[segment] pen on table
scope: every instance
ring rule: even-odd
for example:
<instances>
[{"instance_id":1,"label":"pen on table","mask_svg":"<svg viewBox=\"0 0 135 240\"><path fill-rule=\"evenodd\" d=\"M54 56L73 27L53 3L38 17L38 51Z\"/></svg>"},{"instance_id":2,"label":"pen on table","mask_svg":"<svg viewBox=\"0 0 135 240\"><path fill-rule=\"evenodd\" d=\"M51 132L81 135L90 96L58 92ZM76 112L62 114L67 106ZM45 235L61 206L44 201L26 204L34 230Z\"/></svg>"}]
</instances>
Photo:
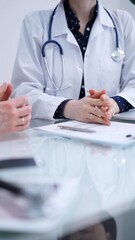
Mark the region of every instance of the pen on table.
<instances>
[{"instance_id":1,"label":"pen on table","mask_svg":"<svg viewBox=\"0 0 135 240\"><path fill-rule=\"evenodd\" d=\"M86 129L78 127L68 126L62 125L57 126L61 129L65 130L69 130L78 132L89 133L94 133L97 131L90 129Z\"/></svg>"},{"instance_id":2,"label":"pen on table","mask_svg":"<svg viewBox=\"0 0 135 240\"><path fill-rule=\"evenodd\" d=\"M128 134L127 133L126 138L135 139L135 135L134 137L132 134Z\"/></svg>"},{"instance_id":3,"label":"pen on table","mask_svg":"<svg viewBox=\"0 0 135 240\"><path fill-rule=\"evenodd\" d=\"M133 136L131 134L127 134L126 137L128 138Z\"/></svg>"}]
</instances>

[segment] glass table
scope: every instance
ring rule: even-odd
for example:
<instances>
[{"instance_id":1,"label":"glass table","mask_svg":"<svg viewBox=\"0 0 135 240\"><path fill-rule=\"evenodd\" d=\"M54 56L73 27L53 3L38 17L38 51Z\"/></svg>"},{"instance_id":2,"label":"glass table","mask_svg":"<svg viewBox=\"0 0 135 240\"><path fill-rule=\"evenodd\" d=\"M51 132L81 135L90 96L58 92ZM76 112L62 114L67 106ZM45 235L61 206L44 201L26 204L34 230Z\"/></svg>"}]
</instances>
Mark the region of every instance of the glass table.
<instances>
[{"instance_id":1,"label":"glass table","mask_svg":"<svg viewBox=\"0 0 135 240\"><path fill-rule=\"evenodd\" d=\"M20 173L17 169L13 170L11 176L5 171L2 176L12 177L16 178L23 176L32 177L41 179L43 178L53 182L77 182L77 192L75 202L68 210L67 215L65 215L64 223L60 228L60 234L51 239L78 240L80 239L99 240L115 239L120 240L131 240L135 239L135 227L134 229L135 213L135 144L127 147L121 147L106 145L93 144L90 142L81 141L50 135L33 127L49 124L54 124L54 122L40 120L36 120L32 121L31 128L21 133L12 134L0 137L0 159L32 156L36 159L37 167L33 172L27 171L27 170ZM32 234L18 232L14 232L0 229L0 240L9 239L19 240L50 239L44 234Z\"/></svg>"}]
</instances>

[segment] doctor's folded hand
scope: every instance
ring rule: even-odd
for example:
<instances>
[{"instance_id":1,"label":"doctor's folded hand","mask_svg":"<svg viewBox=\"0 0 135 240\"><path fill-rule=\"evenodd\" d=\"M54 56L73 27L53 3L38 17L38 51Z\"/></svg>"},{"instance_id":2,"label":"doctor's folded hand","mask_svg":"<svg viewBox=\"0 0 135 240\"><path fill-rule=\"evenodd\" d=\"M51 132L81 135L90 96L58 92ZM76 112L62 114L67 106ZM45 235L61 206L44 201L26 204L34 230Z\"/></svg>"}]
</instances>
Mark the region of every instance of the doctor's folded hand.
<instances>
[{"instance_id":1,"label":"doctor's folded hand","mask_svg":"<svg viewBox=\"0 0 135 240\"><path fill-rule=\"evenodd\" d=\"M63 114L65 118L72 119L84 122L90 122L103 124L108 125L110 125L110 117L111 119L109 108L110 108L110 104L107 97L106 99L105 95L104 95L99 98L92 98L89 96L83 98L79 100L71 100L66 103L64 110L64 114Z\"/></svg>"},{"instance_id":2,"label":"doctor's folded hand","mask_svg":"<svg viewBox=\"0 0 135 240\"><path fill-rule=\"evenodd\" d=\"M21 131L27 128L29 125L31 117L31 107L28 103L27 97L16 97L15 99L11 99L9 98L12 92L12 85L7 83L5 83L0 86L0 135L5 133L9 133L14 132Z\"/></svg>"},{"instance_id":3,"label":"doctor's folded hand","mask_svg":"<svg viewBox=\"0 0 135 240\"><path fill-rule=\"evenodd\" d=\"M99 0L61 0L54 9L38 11L26 15L23 21L19 43L12 78L13 90L13 97L27 95L29 102L32 106L32 119L38 118L50 120L62 118L74 119L80 121L97 123L109 125L113 114L127 111L135 107L135 22L132 16L128 12L121 10L107 10ZM91 93L87 96L89 89Z\"/></svg>"},{"instance_id":4,"label":"doctor's folded hand","mask_svg":"<svg viewBox=\"0 0 135 240\"><path fill-rule=\"evenodd\" d=\"M89 91L90 97L94 99L95 99L99 98L101 101L105 101L107 102L107 106L101 106L100 110L103 112L106 112L108 117L108 120L112 120L110 119L112 118L114 114L118 113L120 110L118 105L116 101L115 101L111 98L108 97L105 90L99 91L99 92L92 89L90 90Z\"/></svg>"}]
</instances>

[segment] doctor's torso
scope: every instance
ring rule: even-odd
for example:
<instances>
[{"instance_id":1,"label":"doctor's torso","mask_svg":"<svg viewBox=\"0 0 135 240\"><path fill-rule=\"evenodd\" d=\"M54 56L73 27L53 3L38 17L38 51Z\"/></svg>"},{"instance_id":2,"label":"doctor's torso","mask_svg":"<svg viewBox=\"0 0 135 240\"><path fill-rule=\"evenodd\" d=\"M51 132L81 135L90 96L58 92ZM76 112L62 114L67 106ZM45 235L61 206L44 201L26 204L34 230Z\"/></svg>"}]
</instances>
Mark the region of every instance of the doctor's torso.
<instances>
[{"instance_id":1,"label":"doctor's torso","mask_svg":"<svg viewBox=\"0 0 135 240\"><path fill-rule=\"evenodd\" d=\"M78 99L80 91L83 76L84 74L85 91L86 91L92 88L98 90L105 89L108 95L112 96L118 93L120 90L121 82L120 84L121 69L124 61L115 62L110 56L116 47L116 42L114 28L112 21L100 3L99 6L99 12L91 31L84 59L83 60L80 48L75 38L72 33L68 28L64 10L62 2L60 3L56 10L53 20L51 32L52 32L52 39L56 41L61 45L63 50L64 69L64 73L62 77L62 67L60 54L58 48L52 44L49 44L46 48L46 57L50 73L53 80L57 86L60 86L62 80L62 88L66 89L60 89L55 92L53 91L45 92L51 95L59 96L63 96L66 98L71 98ZM53 89L52 82L50 81L44 60L41 54L41 49L43 45L48 39L48 26L52 11L40 11L31 14L26 17L24 21L31 36L32 42L32 48L36 47L38 52L37 56L40 60L41 66L44 76L45 84L46 88ZM124 37L123 26L117 23L121 20L118 18L117 11L112 13L116 24L119 36L119 40L121 48L124 49ZM121 15L126 13L121 12ZM70 85L73 87L68 87Z\"/></svg>"}]
</instances>

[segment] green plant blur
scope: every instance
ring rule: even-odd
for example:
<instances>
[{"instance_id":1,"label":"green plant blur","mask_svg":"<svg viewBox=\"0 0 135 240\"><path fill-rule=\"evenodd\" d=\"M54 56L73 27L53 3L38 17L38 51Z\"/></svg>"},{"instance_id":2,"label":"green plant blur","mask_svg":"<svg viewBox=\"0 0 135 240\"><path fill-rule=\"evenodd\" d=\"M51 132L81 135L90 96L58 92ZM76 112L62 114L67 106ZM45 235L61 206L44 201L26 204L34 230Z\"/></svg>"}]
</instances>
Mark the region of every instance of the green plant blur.
<instances>
[{"instance_id":1,"label":"green plant blur","mask_svg":"<svg viewBox=\"0 0 135 240\"><path fill-rule=\"evenodd\" d=\"M134 4L135 4L135 0L129 0Z\"/></svg>"}]
</instances>

